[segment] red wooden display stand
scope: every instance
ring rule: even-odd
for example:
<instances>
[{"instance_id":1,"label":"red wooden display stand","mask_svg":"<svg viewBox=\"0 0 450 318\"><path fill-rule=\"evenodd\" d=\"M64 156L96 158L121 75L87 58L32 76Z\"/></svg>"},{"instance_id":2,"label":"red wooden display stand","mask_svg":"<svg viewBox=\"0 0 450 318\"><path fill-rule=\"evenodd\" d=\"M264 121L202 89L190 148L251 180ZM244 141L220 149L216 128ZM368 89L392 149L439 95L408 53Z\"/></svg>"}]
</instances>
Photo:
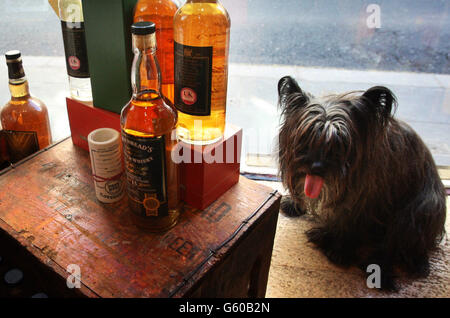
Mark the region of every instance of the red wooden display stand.
<instances>
[{"instance_id":1,"label":"red wooden display stand","mask_svg":"<svg viewBox=\"0 0 450 318\"><path fill-rule=\"evenodd\" d=\"M71 132L72 140L75 145L89 151L88 146L87 137L89 133L99 128L111 128L115 129L119 132L121 131L120 122L120 115L106 110L94 107L92 105L80 102L70 98L66 98L69 121Z\"/></svg>"},{"instance_id":2,"label":"red wooden display stand","mask_svg":"<svg viewBox=\"0 0 450 318\"><path fill-rule=\"evenodd\" d=\"M183 158L181 184L182 182L182 199L191 206L200 209L204 209L217 199L235 184L239 181L242 139L242 129L231 124L227 124L224 136L222 140L213 144L205 146L192 145L181 142L179 144L182 149Z\"/></svg>"}]
</instances>

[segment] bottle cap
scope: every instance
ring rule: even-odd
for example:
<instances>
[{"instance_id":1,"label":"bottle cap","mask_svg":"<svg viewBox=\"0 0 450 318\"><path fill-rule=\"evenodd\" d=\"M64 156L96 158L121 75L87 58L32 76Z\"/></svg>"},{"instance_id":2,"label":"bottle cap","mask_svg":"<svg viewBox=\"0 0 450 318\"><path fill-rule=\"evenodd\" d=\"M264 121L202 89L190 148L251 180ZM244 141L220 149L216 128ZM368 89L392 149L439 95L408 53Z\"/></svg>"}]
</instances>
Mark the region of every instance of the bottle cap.
<instances>
[{"instance_id":1,"label":"bottle cap","mask_svg":"<svg viewBox=\"0 0 450 318\"><path fill-rule=\"evenodd\" d=\"M21 57L21 52L18 50L12 50L5 53L6 60L15 60Z\"/></svg>"},{"instance_id":2,"label":"bottle cap","mask_svg":"<svg viewBox=\"0 0 450 318\"><path fill-rule=\"evenodd\" d=\"M21 79L25 77L25 74L23 69L22 64L21 52L18 50L12 50L5 53L6 61L8 68L8 72L9 78L10 80L14 80Z\"/></svg>"},{"instance_id":3,"label":"bottle cap","mask_svg":"<svg viewBox=\"0 0 450 318\"><path fill-rule=\"evenodd\" d=\"M131 27L132 34L139 35L148 35L154 33L155 33L156 30L155 23L151 22L136 22L138 23L134 23Z\"/></svg>"}]
</instances>

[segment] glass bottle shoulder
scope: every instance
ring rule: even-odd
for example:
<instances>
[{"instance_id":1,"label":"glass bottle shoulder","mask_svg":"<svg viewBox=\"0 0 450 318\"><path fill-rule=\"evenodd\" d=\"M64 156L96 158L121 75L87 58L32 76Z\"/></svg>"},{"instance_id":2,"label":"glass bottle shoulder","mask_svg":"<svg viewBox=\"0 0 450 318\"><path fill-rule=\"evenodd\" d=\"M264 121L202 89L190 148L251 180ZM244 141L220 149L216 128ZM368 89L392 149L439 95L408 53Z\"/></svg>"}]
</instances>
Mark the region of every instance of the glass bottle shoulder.
<instances>
[{"instance_id":1,"label":"glass bottle shoulder","mask_svg":"<svg viewBox=\"0 0 450 318\"><path fill-rule=\"evenodd\" d=\"M46 114L48 111L46 105L39 99L30 95L22 97L12 97L10 101L2 107L2 113L7 112L11 112L13 111L17 113L27 112L32 113L37 113L35 114L41 113Z\"/></svg>"},{"instance_id":2,"label":"glass bottle shoulder","mask_svg":"<svg viewBox=\"0 0 450 318\"><path fill-rule=\"evenodd\" d=\"M140 0L136 5L135 9L134 18L135 22L144 21L146 16L163 17L168 16L172 17L177 10L178 9L176 5L173 1L169 0Z\"/></svg>"},{"instance_id":3,"label":"glass bottle shoulder","mask_svg":"<svg viewBox=\"0 0 450 318\"><path fill-rule=\"evenodd\" d=\"M191 23L201 23L203 27L207 27L209 25L213 25L222 24L230 27L230 18L228 13L226 9L219 3L213 3L203 2L201 3L187 3L178 10L174 18L174 24L182 23L180 24ZM215 19L210 19L212 15Z\"/></svg>"},{"instance_id":4,"label":"glass bottle shoulder","mask_svg":"<svg viewBox=\"0 0 450 318\"><path fill-rule=\"evenodd\" d=\"M167 134L176 128L177 117L173 109L163 101L162 97L146 98L138 98L140 99L134 97L125 105L121 112L121 127L126 132L137 136L146 137L155 137Z\"/></svg>"},{"instance_id":5,"label":"glass bottle shoulder","mask_svg":"<svg viewBox=\"0 0 450 318\"><path fill-rule=\"evenodd\" d=\"M26 131L32 130L34 131L38 131L44 127L49 130L49 121L47 107L39 99L31 97L32 98L16 98L7 103L2 109L0 116L3 129L9 130Z\"/></svg>"}]
</instances>

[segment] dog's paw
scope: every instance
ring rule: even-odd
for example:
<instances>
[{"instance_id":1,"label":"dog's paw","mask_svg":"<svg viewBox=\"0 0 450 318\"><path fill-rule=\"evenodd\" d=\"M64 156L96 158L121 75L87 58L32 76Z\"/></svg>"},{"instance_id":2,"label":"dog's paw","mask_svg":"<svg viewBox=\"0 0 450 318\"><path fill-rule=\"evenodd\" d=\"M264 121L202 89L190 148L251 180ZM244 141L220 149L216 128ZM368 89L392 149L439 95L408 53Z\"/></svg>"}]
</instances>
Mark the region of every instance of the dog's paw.
<instances>
[{"instance_id":1,"label":"dog's paw","mask_svg":"<svg viewBox=\"0 0 450 318\"><path fill-rule=\"evenodd\" d=\"M328 251L330 247L332 242L332 238L330 233L326 230L322 228L318 227L319 228L313 228L307 231L306 234L308 241L314 244L318 247L324 251Z\"/></svg>"},{"instance_id":2,"label":"dog's paw","mask_svg":"<svg viewBox=\"0 0 450 318\"><path fill-rule=\"evenodd\" d=\"M281 210L283 214L289 217L297 217L305 214L306 212L300 209L293 201L290 196L283 196L281 200L280 207Z\"/></svg>"},{"instance_id":3,"label":"dog's paw","mask_svg":"<svg viewBox=\"0 0 450 318\"><path fill-rule=\"evenodd\" d=\"M395 281L395 278L393 276L386 278L385 276L384 280L382 277L381 288L381 290L384 291L388 292L397 293L399 290Z\"/></svg>"},{"instance_id":4,"label":"dog's paw","mask_svg":"<svg viewBox=\"0 0 450 318\"><path fill-rule=\"evenodd\" d=\"M330 262L334 263L336 265L343 267L349 267L355 263L355 258L351 251L350 251L343 249L333 249L333 247L328 248L330 249L324 251L324 253Z\"/></svg>"},{"instance_id":5,"label":"dog's paw","mask_svg":"<svg viewBox=\"0 0 450 318\"><path fill-rule=\"evenodd\" d=\"M322 228L313 228L306 232L307 238L308 236L308 241L316 245L324 254L328 259L328 260L336 265L344 267L348 267L355 264L354 247L350 246L349 244L345 244L341 241L336 239L333 234L326 230Z\"/></svg>"},{"instance_id":6,"label":"dog's paw","mask_svg":"<svg viewBox=\"0 0 450 318\"><path fill-rule=\"evenodd\" d=\"M380 291L394 293L398 292L398 288L396 283L395 276L390 272L382 272L380 281L381 281L380 287L377 289Z\"/></svg>"},{"instance_id":7,"label":"dog's paw","mask_svg":"<svg viewBox=\"0 0 450 318\"><path fill-rule=\"evenodd\" d=\"M429 276L430 272L430 265L428 260L418 263L415 269L415 271L413 271L413 276L414 276L418 278L424 278Z\"/></svg>"},{"instance_id":8,"label":"dog's paw","mask_svg":"<svg viewBox=\"0 0 450 318\"><path fill-rule=\"evenodd\" d=\"M429 260L427 256L424 257L419 259L415 258L411 263L410 261L408 265L405 266L406 272L414 278L424 278L430 275L430 267Z\"/></svg>"}]
</instances>

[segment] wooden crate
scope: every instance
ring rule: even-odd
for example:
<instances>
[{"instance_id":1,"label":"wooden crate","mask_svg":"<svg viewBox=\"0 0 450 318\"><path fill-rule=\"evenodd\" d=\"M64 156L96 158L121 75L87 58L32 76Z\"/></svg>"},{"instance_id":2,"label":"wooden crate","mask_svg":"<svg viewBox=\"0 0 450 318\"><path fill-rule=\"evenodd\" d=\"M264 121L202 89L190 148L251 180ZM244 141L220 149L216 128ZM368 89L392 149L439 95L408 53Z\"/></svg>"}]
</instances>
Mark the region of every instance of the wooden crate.
<instances>
[{"instance_id":1,"label":"wooden crate","mask_svg":"<svg viewBox=\"0 0 450 318\"><path fill-rule=\"evenodd\" d=\"M204 211L186 207L177 226L163 234L150 234L138 229L129 221L126 197L118 203L107 205L99 203L95 198L88 153L74 146L70 140L66 140L32 158L0 176L0 248L15 251L16 258L27 270L38 272L45 292L52 296L127 297L264 297L266 288L279 207L280 195L271 189L241 177L239 182ZM81 289L70 289L66 286L67 268L71 263L81 268Z\"/></svg>"}]
</instances>

